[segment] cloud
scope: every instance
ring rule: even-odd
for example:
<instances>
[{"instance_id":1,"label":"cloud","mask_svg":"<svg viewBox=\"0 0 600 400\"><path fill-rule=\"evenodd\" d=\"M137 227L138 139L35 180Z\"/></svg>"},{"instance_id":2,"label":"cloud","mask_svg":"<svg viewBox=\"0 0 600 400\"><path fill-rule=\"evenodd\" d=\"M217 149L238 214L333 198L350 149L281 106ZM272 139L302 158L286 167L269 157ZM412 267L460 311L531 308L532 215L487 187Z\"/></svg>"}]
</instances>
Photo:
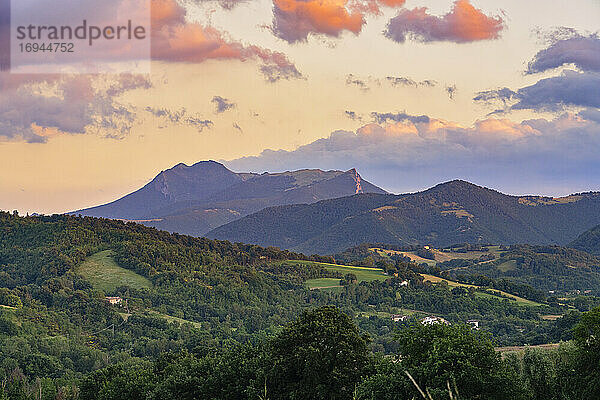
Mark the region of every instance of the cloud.
<instances>
[{"instance_id":1,"label":"cloud","mask_svg":"<svg viewBox=\"0 0 600 400\"><path fill-rule=\"evenodd\" d=\"M118 75L113 77L88 75L51 75L45 76L13 75L2 73L0 79L0 140L22 140L32 143L45 143L49 137L64 134L82 134L90 132L102 132L105 137L120 138L129 133L135 120L135 111L133 107L120 103L118 99L122 94L137 89L147 89L152 85L145 77L137 75Z\"/></svg>"},{"instance_id":2,"label":"cloud","mask_svg":"<svg viewBox=\"0 0 600 400\"><path fill-rule=\"evenodd\" d=\"M250 0L195 0L195 2L200 3L214 2L215 1L224 9L228 10L232 10L235 6L239 5L239 4L248 2Z\"/></svg>"},{"instance_id":3,"label":"cloud","mask_svg":"<svg viewBox=\"0 0 600 400\"><path fill-rule=\"evenodd\" d=\"M365 22L363 13L356 11L350 11L346 7L348 0L273 0L273 17L272 32L278 37L290 43L306 41L310 33L316 33L334 37L338 37L342 32L347 31L357 34L361 31L362 27Z\"/></svg>"},{"instance_id":4,"label":"cloud","mask_svg":"<svg viewBox=\"0 0 600 400\"><path fill-rule=\"evenodd\" d=\"M447 85L445 88L445 90L450 99L453 100L455 95L457 91L457 88L455 84L451 85Z\"/></svg>"},{"instance_id":5,"label":"cloud","mask_svg":"<svg viewBox=\"0 0 600 400\"><path fill-rule=\"evenodd\" d=\"M461 178L516 193L534 192L573 191L591 187L597 189L600 183L600 122L567 112L553 120L539 119L516 122L505 119L487 118L468 126L430 117L424 118L400 115L385 122L365 125L355 131L334 131L329 136L291 151L279 150L265 150L259 156L242 158L226 162L229 168L259 172L306 168L339 169L344 170L356 167L364 178L387 189L400 192L424 188L446 180Z\"/></svg>"},{"instance_id":6,"label":"cloud","mask_svg":"<svg viewBox=\"0 0 600 400\"><path fill-rule=\"evenodd\" d=\"M356 113L355 111L345 110L344 113L345 116L350 119L355 120L362 120L361 116Z\"/></svg>"},{"instance_id":7,"label":"cloud","mask_svg":"<svg viewBox=\"0 0 600 400\"><path fill-rule=\"evenodd\" d=\"M498 39L505 26L502 17L485 15L481 10L477 9L467 0L456 0L453 9L445 15L440 17L429 14L426 7L402 10L398 15L390 20L384 33L385 36L397 42L402 43L409 39L421 42L449 41L459 43L465 43L484 40Z\"/></svg>"},{"instance_id":8,"label":"cloud","mask_svg":"<svg viewBox=\"0 0 600 400\"><path fill-rule=\"evenodd\" d=\"M600 73L590 72L578 72L570 70L566 70L559 76L542 79L533 85L522 88L515 92L507 88L481 92L474 97L474 101L481 101L489 103L495 100L503 103L504 107L503 111L528 109L539 111L560 111L570 106L581 107L593 107L600 108Z\"/></svg>"},{"instance_id":9,"label":"cloud","mask_svg":"<svg viewBox=\"0 0 600 400\"><path fill-rule=\"evenodd\" d=\"M183 108L177 111L173 111L165 108L146 107L145 110L154 116L173 125L187 125L196 128L200 132L207 128L212 128L213 122L209 120L203 119L197 115L188 115L187 109Z\"/></svg>"},{"instance_id":10,"label":"cloud","mask_svg":"<svg viewBox=\"0 0 600 400\"><path fill-rule=\"evenodd\" d=\"M234 122L232 125L234 129L238 130L239 132L243 134L244 132L242 128L240 127L238 123Z\"/></svg>"},{"instance_id":11,"label":"cloud","mask_svg":"<svg viewBox=\"0 0 600 400\"><path fill-rule=\"evenodd\" d=\"M370 89L369 85L365 79L359 78L353 75L354 74L350 74L346 76L346 85L350 86L354 86L358 87L361 91L366 91L370 90Z\"/></svg>"},{"instance_id":12,"label":"cloud","mask_svg":"<svg viewBox=\"0 0 600 400\"><path fill-rule=\"evenodd\" d=\"M170 62L200 63L210 59L223 60L256 60L262 63L260 69L267 81L274 82L281 79L295 79L302 78L302 75L283 53L269 50L255 45L246 45L228 38L226 34L213 27L185 21L186 10L174 0L153 0L152 17L153 26L152 33L152 59Z\"/></svg>"},{"instance_id":13,"label":"cloud","mask_svg":"<svg viewBox=\"0 0 600 400\"><path fill-rule=\"evenodd\" d=\"M224 98L220 96L214 96L212 100L211 101L216 107L216 113L219 114L232 109L236 107L235 103L229 101L229 99Z\"/></svg>"},{"instance_id":14,"label":"cloud","mask_svg":"<svg viewBox=\"0 0 600 400\"><path fill-rule=\"evenodd\" d=\"M555 37L551 37L552 42L550 46L538 52L528 64L527 73L529 74L538 73L557 68L564 65L572 64L583 71L591 71L600 72L600 37L596 34L592 34L588 36L583 36L575 32L568 30L565 35L565 30L561 30L555 33Z\"/></svg>"},{"instance_id":15,"label":"cloud","mask_svg":"<svg viewBox=\"0 0 600 400\"><path fill-rule=\"evenodd\" d=\"M413 123L429 123L430 119L427 115L415 116L410 115L405 113L386 113L372 112L371 115L374 121L380 124L392 121L395 122L409 121Z\"/></svg>"},{"instance_id":16,"label":"cloud","mask_svg":"<svg viewBox=\"0 0 600 400\"><path fill-rule=\"evenodd\" d=\"M437 85L437 82L433 80L425 80L418 82L410 78L406 77L401 77L387 76L386 79L393 87L400 86L411 86L415 87L422 86L433 87Z\"/></svg>"},{"instance_id":17,"label":"cloud","mask_svg":"<svg viewBox=\"0 0 600 400\"><path fill-rule=\"evenodd\" d=\"M343 32L360 33L365 22L365 15L370 14L377 15L381 13L380 7L401 7L406 0L371 0L365 1L339 0L273 0L273 22L270 28L274 35L290 43L306 42L310 34L322 35L338 38Z\"/></svg>"}]
</instances>

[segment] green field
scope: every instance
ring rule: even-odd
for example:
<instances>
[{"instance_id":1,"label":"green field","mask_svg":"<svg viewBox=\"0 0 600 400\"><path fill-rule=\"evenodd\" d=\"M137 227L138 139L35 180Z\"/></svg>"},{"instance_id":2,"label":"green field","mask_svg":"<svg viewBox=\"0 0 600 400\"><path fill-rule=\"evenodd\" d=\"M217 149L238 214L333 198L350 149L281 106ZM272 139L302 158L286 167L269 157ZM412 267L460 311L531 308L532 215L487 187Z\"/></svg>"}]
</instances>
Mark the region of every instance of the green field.
<instances>
[{"instance_id":1,"label":"green field","mask_svg":"<svg viewBox=\"0 0 600 400\"><path fill-rule=\"evenodd\" d=\"M195 327L200 329L202 328L202 324L198 322L191 321L176 317L161 313L157 311L151 310L147 312L151 315L157 316L164 319L169 322L176 322L180 324L184 324L187 323L191 324Z\"/></svg>"},{"instance_id":2,"label":"green field","mask_svg":"<svg viewBox=\"0 0 600 400\"><path fill-rule=\"evenodd\" d=\"M367 281L368 282L376 280L384 280L388 278L388 276L384 274L383 270L378 268L359 267L349 266L336 265L332 264L324 264L325 268L330 271L339 272L345 275L349 273L355 274L359 282Z\"/></svg>"},{"instance_id":3,"label":"green field","mask_svg":"<svg viewBox=\"0 0 600 400\"><path fill-rule=\"evenodd\" d=\"M118 266L112 257L114 253L111 249L93 254L89 257L80 265L76 269L77 273L86 279L96 288L108 293L113 292L118 286L128 286L138 289L148 288L152 287L151 282L146 278L122 267Z\"/></svg>"},{"instance_id":4,"label":"green field","mask_svg":"<svg viewBox=\"0 0 600 400\"><path fill-rule=\"evenodd\" d=\"M352 266L348 266L336 264L312 262L307 262L305 261L301 263L322 265L327 271L338 272L344 275L349 273L353 273L359 282L367 281L368 282L376 280L384 280L388 278L388 276L384 274L383 270L378 268L373 268ZM319 278L306 281L307 286L311 289L321 289L340 290L339 278Z\"/></svg>"},{"instance_id":5,"label":"green field","mask_svg":"<svg viewBox=\"0 0 600 400\"><path fill-rule=\"evenodd\" d=\"M497 269L503 272L508 272L506 271L514 270L517 268L517 264L515 260L509 260L505 262L504 262L497 266Z\"/></svg>"},{"instance_id":6,"label":"green field","mask_svg":"<svg viewBox=\"0 0 600 400\"><path fill-rule=\"evenodd\" d=\"M316 289L339 290L341 290L340 279L336 278L318 278L316 279L312 279L305 282L310 290Z\"/></svg>"},{"instance_id":7,"label":"green field","mask_svg":"<svg viewBox=\"0 0 600 400\"><path fill-rule=\"evenodd\" d=\"M464 253L460 252L451 251L451 249L441 250L432 248L431 250L434 255L435 260L423 258L419 256L413 251L399 251L376 248L370 248L371 251L375 252L381 256L388 256L396 254L408 257L414 262L419 263L417 264L425 263L431 266L435 266L439 262L443 262L455 259L477 259L484 255L492 254L496 259L503 253L500 249L500 246L494 245L496 246L487 246L489 250L488 252L480 251L468 251Z\"/></svg>"},{"instance_id":8,"label":"green field","mask_svg":"<svg viewBox=\"0 0 600 400\"><path fill-rule=\"evenodd\" d=\"M446 282L449 286L454 287L460 286L463 287L477 287L477 286L469 284L465 284L453 281L443 278L431 275L421 273L420 275L424 277L424 281L430 281L431 283L435 283Z\"/></svg>"},{"instance_id":9,"label":"green field","mask_svg":"<svg viewBox=\"0 0 600 400\"><path fill-rule=\"evenodd\" d=\"M541 304L506 292L494 289L488 289L488 291L497 293L501 295L505 296L521 305L532 306L540 306ZM429 281L433 283L439 283L443 281L447 282L448 286L454 287L458 286L467 287L478 288L478 286L456 282L446 279L426 274L421 274L424 278L425 281ZM479 297L493 298L494 299L501 300L502 298L494 295L490 293L479 292L475 292L475 295Z\"/></svg>"},{"instance_id":10,"label":"green field","mask_svg":"<svg viewBox=\"0 0 600 400\"><path fill-rule=\"evenodd\" d=\"M541 306L541 304L518 296L507 293L503 291L492 289L488 289L488 291L497 293L501 295L505 296L509 298L509 300L514 300L518 304L526 306ZM479 292L475 292L475 295L479 297L483 297L495 299L502 300L502 298L489 293Z\"/></svg>"}]
</instances>

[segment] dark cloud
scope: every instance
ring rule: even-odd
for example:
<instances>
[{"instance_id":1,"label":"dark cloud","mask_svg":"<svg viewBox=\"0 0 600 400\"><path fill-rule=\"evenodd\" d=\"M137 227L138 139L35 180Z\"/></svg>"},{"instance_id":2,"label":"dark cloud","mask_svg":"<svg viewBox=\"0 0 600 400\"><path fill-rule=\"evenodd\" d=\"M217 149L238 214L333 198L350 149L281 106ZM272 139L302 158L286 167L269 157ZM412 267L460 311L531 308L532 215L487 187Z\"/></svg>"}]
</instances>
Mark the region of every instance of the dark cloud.
<instances>
[{"instance_id":1,"label":"dark cloud","mask_svg":"<svg viewBox=\"0 0 600 400\"><path fill-rule=\"evenodd\" d=\"M447 41L459 43L464 43L483 40L498 39L504 27L504 20L499 16L489 16L472 6L468 0L457 0L450 12L441 17L429 14L427 8L404 9L395 17L390 20L384 33L385 36L397 42L402 43L409 39L421 42Z\"/></svg>"},{"instance_id":2,"label":"dark cloud","mask_svg":"<svg viewBox=\"0 0 600 400\"><path fill-rule=\"evenodd\" d=\"M205 128L209 128L210 129L214 125L212 121L199 118L195 117L188 117L185 121L188 125L196 127L196 129L200 132L202 132Z\"/></svg>"},{"instance_id":3,"label":"dark cloud","mask_svg":"<svg viewBox=\"0 0 600 400\"><path fill-rule=\"evenodd\" d=\"M481 91L475 96L473 100L480 102L491 103L498 100L502 101L506 105L508 101L512 101L517 98L517 93L513 91L508 88L502 88L497 90Z\"/></svg>"},{"instance_id":4,"label":"dark cloud","mask_svg":"<svg viewBox=\"0 0 600 400\"><path fill-rule=\"evenodd\" d=\"M273 63L269 64L261 65L260 70L267 81L273 83L283 79L286 80L296 79L300 79L305 78L298 70L295 65L290 63L286 64L278 64Z\"/></svg>"},{"instance_id":5,"label":"dark cloud","mask_svg":"<svg viewBox=\"0 0 600 400\"><path fill-rule=\"evenodd\" d=\"M580 111L578 114L581 118L599 123L600 125L600 109L587 109Z\"/></svg>"},{"instance_id":6,"label":"dark cloud","mask_svg":"<svg viewBox=\"0 0 600 400\"><path fill-rule=\"evenodd\" d=\"M236 107L236 104L227 99L220 96L214 96L212 100L211 101L216 107L216 113L219 114L232 109Z\"/></svg>"},{"instance_id":7,"label":"dark cloud","mask_svg":"<svg viewBox=\"0 0 600 400\"><path fill-rule=\"evenodd\" d=\"M122 75L114 77L82 75L68 76L44 76L12 75L3 72L0 76L0 138L38 143L46 142L50 136L61 134L83 134L89 132L99 132L110 138L121 138L129 133L135 120L135 108L119 102L118 97L124 93L138 88L149 88L151 84L146 78L140 76Z\"/></svg>"},{"instance_id":8,"label":"dark cloud","mask_svg":"<svg viewBox=\"0 0 600 400\"><path fill-rule=\"evenodd\" d=\"M433 87L437 85L437 82L433 80L424 80L419 82L407 77L401 77L387 76L386 79L393 86L410 86L415 87L422 86Z\"/></svg>"},{"instance_id":9,"label":"dark cloud","mask_svg":"<svg viewBox=\"0 0 600 400\"><path fill-rule=\"evenodd\" d=\"M360 120L361 118L356 112L347 110L344 113L346 117L351 119L354 120Z\"/></svg>"},{"instance_id":10,"label":"dark cloud","mask_svg":"<svg viewBox=\"0 0 600 400\"><path fill-rule=\"evenodd\" d=\"M533 85L522 88L515 92L507 88L496 90L481 92L474 97L474 101L482 101L489 102L493 100L500 100L505 106L505 111L524 109L529 109L539 111L559 111L569 106L600 108L600 73L588 72L579 72L567 70L559 76L543 79Z\"/></svg>"},{"instance_id":11,"label":"dark cloud","mask_svg":"<svg viewBox=\"0 0 600 400\"><path fill-rule=\"evenodd\" d=\"M351 86L355 86L362 90L363 91L368 91L370 88L366 80L359 78L352 74L348 74L346 78L346 85Z\"/></svg>"},{"instance_id":12,"label":"dark cloud","mask_svg":"<svg viewBox=\"0 0 600 400\"><path fill-rule=\"evenodd\" d=\"M415 124L418 123L429 123L430 119L427 115L415 116L404 113L386 113L372 112L371 115L374 121L380 124L392 121L394 122L409 121Z\"/></svg>"},{"instance_id":13,"label":"dark cloud","mask_svg":"<svg viewBox=\"0 0 600 400\"><path fill-rule=\"evenodd\" d=\"M571 30L564 30L557 30L550 39L552 43L549 47L538 52L528 64L527 73L532 74L554 69L564 65L572 64L583 71L591 71L600 72L600 37L596 34L592 34L588 36L583 36Z\"/></svg>"},{"instance_id":14,"label":"dark cloud","mask_svg":"<svg viewBox=\"0 0 600 400\"><path fill-rule=\"evenodd\" d=\"M145 110L156 117L174 125L187 125L196 128L200 132L207 128L210 128L214 125L212 121L200 117L196 115L189 115L185 108L175 111L164 108L145 107Z\"/></svg>"},{"instance_id":15,"label":"dark cloud","mask_svg":"<svg viewBox=\"0 0 600 400\"><path fill-rule=\"evenodd\" d=\"M409 78L403 77L399 77L387 76L386 79L388 81L393 85L391 86L412 86L417 87L418 83L414 80Z\"/></svg>"},{"instance_id":16,"label":"dark cloud","mask_svg":"<svg viewBox=\"0 0 600 400\"><path fill-rule=\"evenodd\" d=\"M457 91L457 89L456 85L452 84L454 85L447 85L445 88L445 90L450 99L453 100L455 95Z\"/></svg>"},{"instance_id":17,"label":"dark cloud","mask_svg":"<svg viewBox=\"0 0 600 400\"><path fill-rule=\"evenodd\" d=\"M459 178L490 186L514 193L541 193L556 194L600 188L600 122L586 118L581 115L565 114L553 120L539 119L517 123L504 119L490 118L476 122L474 126L466 127L439 119L429 118L429 122L412 122L400 113L397 122L366 125L354 132L338 131L293 151L265 150L260 156L237 159L226 163L231 169L254 171L278 171L303 168L344 169L357 168L365 179L392 191L403 192L424 188L446 180Z\"/></svg>"}]
</instances>

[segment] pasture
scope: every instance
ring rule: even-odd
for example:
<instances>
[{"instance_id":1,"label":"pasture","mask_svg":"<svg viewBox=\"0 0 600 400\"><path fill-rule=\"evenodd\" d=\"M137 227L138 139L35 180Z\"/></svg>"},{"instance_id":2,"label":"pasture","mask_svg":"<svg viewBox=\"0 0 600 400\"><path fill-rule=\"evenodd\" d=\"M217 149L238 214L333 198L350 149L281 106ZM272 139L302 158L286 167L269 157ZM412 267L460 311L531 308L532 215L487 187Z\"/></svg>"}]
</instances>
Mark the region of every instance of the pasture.
<instances>
[{"instance_id":1,"label":"pasture","mask_svg":"<svg viewBox=\"0 0 600 400\"><path fill-rule=\"evenodd\" d=\"M304 262L307 263L314 264L323 266L327 271L338 272L344 275L350 273L354 274L359 282L367 281L368 282L376 280L384 280L389 277L384 273L382 269L378 268L360 267L326 263L310 262ZM332 289L341 288L339 283L340 279L338 278L319 278L315 279L306 280L306 285L311 289Z\"/></svg>"},{"instance_id":2,"label":"pasture","mask_svg":"<svg viewBox=\"0 0 600 400\"><path fill-rule=\"evenodd\" d=\"M89 257L81 264L77 267L76 272L87 280L96 288L108 293L114 292L118 286L127 286L138 289L151 288L152 284L148 279L130 270L121 267L117 265L113 258L114 251L110 250L106 250L94 254Z\"/></svg>"}]
</instances>

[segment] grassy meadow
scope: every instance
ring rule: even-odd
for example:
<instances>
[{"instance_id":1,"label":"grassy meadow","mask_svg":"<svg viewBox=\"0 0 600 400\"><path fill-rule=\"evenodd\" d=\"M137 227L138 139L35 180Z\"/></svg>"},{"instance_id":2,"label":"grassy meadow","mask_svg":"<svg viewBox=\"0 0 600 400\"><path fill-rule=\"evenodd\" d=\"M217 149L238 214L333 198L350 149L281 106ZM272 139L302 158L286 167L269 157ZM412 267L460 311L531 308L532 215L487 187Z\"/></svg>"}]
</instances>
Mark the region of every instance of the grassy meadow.
<instances>
[{"instance_id":1,"label":"grassy meadow","mask_svg":"<svg viewBox=\"0 0 600 400\"><path fill-rule=\"evenodd\" d=\"M151 288L152 284L148 279L134 272L117 265L113 258L113 250L106 250L94 254L87 258L77 269L77 273L89 280L95 288L102 290L107 293L113 292L117 287L126 285L136 289Z\"/></svg>"}]
</instances>

